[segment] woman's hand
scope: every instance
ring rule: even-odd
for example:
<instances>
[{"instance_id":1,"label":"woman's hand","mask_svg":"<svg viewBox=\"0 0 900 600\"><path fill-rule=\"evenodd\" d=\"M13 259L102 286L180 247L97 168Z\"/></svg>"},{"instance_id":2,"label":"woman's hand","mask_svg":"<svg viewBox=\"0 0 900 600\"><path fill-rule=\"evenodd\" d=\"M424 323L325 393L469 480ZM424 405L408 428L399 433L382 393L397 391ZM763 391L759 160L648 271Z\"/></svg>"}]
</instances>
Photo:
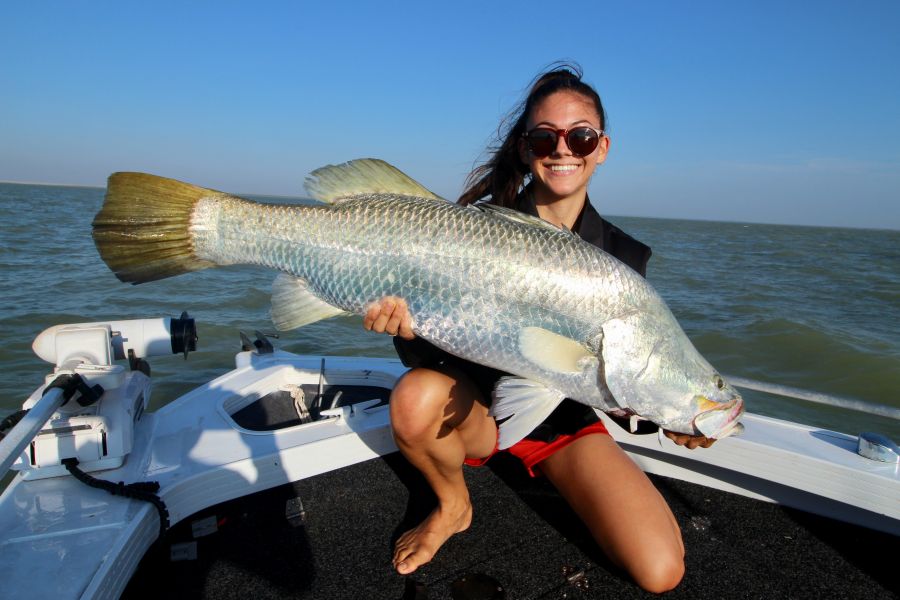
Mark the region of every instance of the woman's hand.
<instances>
[{"instance_id":1,"label":"woman's hand","mask_svg":"<svg viewBox=\"0 0 900 600\"><path fill-rule=\"evenodd\" d=\"M676 444L682 446L686 446L687 448L692 450L698 447L708 448L717 440L700 435L696 436L688 434L681 434L666 430L663 430L664 434Z\"/></svg>"},{"instance_id":2,"label":"woman's hand","mask_svg":"<svg viewBox=\"0 0 900 600\"><path fill-rule=\"evenodd\" d=\"M390 296L384 298L380 301L371 305L365 315L363 324L366 330L382 333L387 333L393 336L399 336L404 339L411 340L416 337L412 329L412 320L409 314L406 302L400 298Z\"/></svg>"}]
</instances>

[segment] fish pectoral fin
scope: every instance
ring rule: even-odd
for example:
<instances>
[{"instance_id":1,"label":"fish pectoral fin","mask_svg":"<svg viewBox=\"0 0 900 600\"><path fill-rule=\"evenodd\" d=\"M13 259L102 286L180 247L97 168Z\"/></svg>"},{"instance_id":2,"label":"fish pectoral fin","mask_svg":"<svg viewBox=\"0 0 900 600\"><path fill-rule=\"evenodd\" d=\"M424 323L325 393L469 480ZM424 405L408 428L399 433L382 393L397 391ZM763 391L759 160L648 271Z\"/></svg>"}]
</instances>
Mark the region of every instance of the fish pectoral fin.
<instances>
[{"instance_id":1,"label":"fish pectoral fin","mask_svg":"<svg viewBox=\"0 0 900 600\"><path fill-rule=\"evenodd\" d=\"M271 317L276 328L281 331L293 329L322 320L341 315L351 314L343 310L325 302L313 294L309 289L305 280L283 273L278 275L273 283Z\"/></svg>"},{"instance_id":2,"label":"fish pectoral fin","mask_svg":"<svg viewBox=\"0 0 900 600\"><path fill-rule=\"evenodd\" d=\"M499 425L498 446L501 449L509 448L530 433L547 418L565 397L561 392L549 388L537 382L522 378L509 376L501 378L493 391L493 402L490 413L496 420L501 421Z\"/></svg>"},{"instance_id":3,"label":"fish pectoral fin","mask_svg":"<svg viewBox=\"0 0 900 600\"><path fill-rule=\"evenodd\" d=\"M388 163L378 159L357 159L338 165L329 165L315 170L306 178L305 187L310 196L315 199L330 204L346 198L368 194L385 193L443 200L441 198Z\"/></svg>"},{"instance_id":4,"label":"fish pectoral fin","mask_svg":"<svg viewBox=\"0 0 900 600\"><path fill-rule=\"evenodd\" d=\"M520 331L518 340L520 352L526 359L544 369L559 373L580 373L590 368L596 368L599 360L585 345L572 339L539 327L525 327Z\"/></svg>"}]
</instances>

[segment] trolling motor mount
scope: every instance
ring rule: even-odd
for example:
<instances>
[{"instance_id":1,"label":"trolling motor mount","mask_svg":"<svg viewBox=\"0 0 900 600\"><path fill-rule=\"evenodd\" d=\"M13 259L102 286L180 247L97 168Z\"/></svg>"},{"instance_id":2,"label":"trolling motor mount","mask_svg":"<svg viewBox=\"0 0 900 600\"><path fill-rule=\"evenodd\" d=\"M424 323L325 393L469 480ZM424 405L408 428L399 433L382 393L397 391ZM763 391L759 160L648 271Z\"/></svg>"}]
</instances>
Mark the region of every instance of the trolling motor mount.
<instances>
[{"instance_id":1,"label":"trolling motor mount","mask_svg":"<svg viewBox=\"0 0 900 600\"><path fill-rule=\"evenodd\" d=\"M34 408L48 389L69 378L77 378L84 381L75 393L69 395L37 432L11 468L24 472L23 477L34 479L64 475L68 472L64 464L68 459L76 459L80 469L86 472L120 467L133 447L135 423L140 419L149 404L151 385L146 357L188 353L195 350L198 337L194 320L184 311L179 318L142 319L58 325L48 328L36 337L32 347L39 357L55 365L53 372L22 406L26 409ZM131 370L113 361L127 359Z\"/></svg>"}]
</instances>

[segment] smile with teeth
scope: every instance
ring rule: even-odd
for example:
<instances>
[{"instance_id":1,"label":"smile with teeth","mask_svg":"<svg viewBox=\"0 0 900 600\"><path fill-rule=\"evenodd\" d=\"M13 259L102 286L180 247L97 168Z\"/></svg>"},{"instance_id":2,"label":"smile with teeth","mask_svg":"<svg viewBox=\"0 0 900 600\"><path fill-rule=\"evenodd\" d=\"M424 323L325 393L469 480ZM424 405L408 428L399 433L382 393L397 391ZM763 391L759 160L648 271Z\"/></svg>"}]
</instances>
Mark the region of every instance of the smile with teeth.
<instances>
[{"instance_id":1,"label":"smile with teeth","mask_svg":"<svg viewBox=\"0 0 900 600\"><path fill-rule=\"evenodd\" d=\"M550 165L550 170L553 172L557 172L564 173L571 172L575 171L578 167L578 165Z\"/></svg>"}]
</instances>

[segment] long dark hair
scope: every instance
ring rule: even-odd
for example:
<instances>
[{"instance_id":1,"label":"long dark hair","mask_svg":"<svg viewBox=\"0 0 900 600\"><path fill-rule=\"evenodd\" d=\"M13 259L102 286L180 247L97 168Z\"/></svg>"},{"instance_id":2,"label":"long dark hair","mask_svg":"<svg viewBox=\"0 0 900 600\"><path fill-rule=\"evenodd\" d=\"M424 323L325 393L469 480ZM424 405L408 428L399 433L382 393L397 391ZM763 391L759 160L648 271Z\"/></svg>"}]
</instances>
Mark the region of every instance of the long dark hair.
<instances>
[{"instance_id":1,"label":"long dark hair","mask_svg":"<svg viewBox=\"0 0 900 600\"><path fill-rule=\"evenodd\" d=\"M606 130L606 116L600 97L593 87L583 81L581 67L573 63L555 63L535 78L530 85L528 94L501 123L498 129L498 144L489 149L490 157L485 163L478 166L470 173L466 181L466 188L458 200L458 204L467 205L490 196L493 204L514 208L515 199L529 172L528 166L521 161L518 148L519 139L525 132L528 118L533 108L548 96L560 91L573 91L592 101L600 118L600 128Z\"/></svg>"}]
</instances>

